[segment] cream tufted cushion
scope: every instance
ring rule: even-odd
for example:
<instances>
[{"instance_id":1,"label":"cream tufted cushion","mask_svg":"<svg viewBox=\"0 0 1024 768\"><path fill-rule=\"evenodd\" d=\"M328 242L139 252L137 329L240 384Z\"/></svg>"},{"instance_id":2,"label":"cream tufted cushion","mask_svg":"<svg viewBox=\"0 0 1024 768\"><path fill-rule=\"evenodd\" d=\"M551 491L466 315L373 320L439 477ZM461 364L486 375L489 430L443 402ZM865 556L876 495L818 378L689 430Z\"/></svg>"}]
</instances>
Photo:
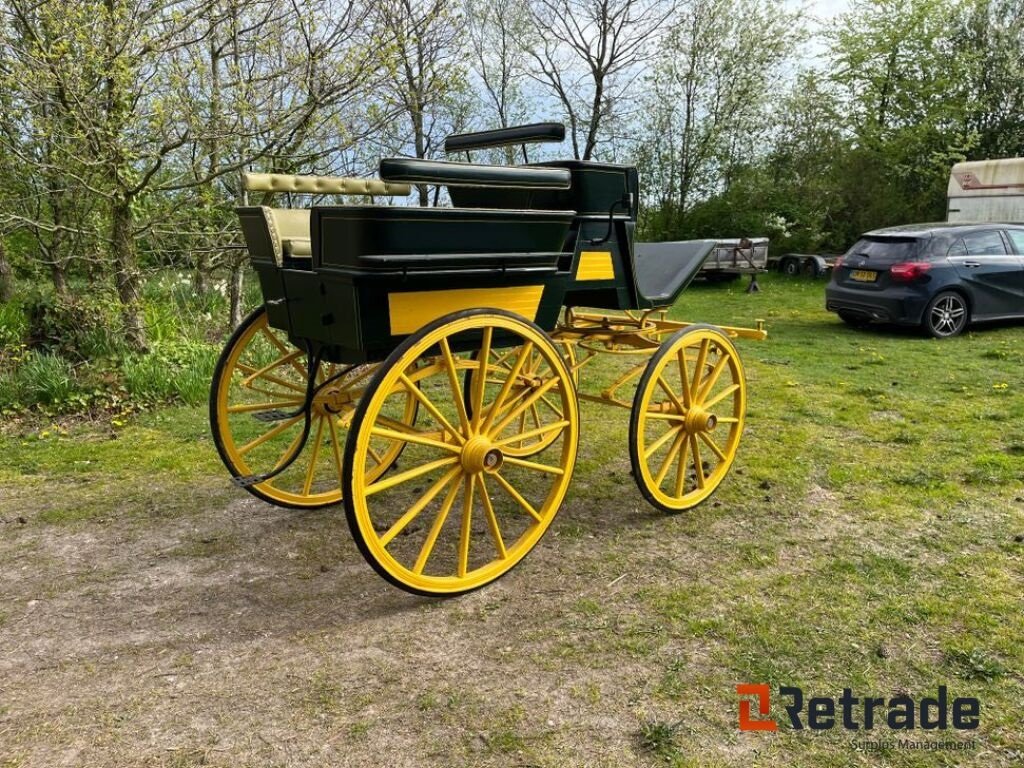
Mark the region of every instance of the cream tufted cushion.
<instances>
[{"instance_id":1,"label":"cream tufted cushion","mask_svg":"<svg viewBox=\"0 0 1024 768\"><path fill-rule=\"evenodd\" d=\"M242 173L243 183L246 190L260 192L317 194L322 195L354 195L397 196L408 195L411 191L411 185L402 183L391 183L373 179L338 177L302 176L283 174L251 173Z\"/></svg>"},{"instance_id":2,"label":"cream tufted cushion","mask_svg":"<svg viewBox=\"0 0 1024 768\"><path fill-rule=\"evenodd\" d=\"M295 258L308 258L312 256L310 241L310 209L277 209L261 206L266 221L272 244L274 260L280 267L283 253Z\"/></svg>"}]
</instances>

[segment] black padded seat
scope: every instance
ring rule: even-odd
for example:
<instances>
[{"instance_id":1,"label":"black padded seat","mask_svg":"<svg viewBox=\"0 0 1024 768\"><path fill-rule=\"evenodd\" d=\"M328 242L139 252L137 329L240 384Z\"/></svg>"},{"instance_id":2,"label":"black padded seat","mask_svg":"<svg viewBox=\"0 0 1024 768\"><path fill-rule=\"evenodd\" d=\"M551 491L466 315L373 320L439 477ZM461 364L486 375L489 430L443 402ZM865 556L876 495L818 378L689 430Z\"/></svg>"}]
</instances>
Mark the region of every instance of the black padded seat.
<instances>
[{"instance_id":1,"label":"black padded seat","mask_svg":"<svg viewBox=\"0 0 1024 768\"><path fill-rule=\"evenodd\" d=\"M380 161L379 176L389 182L421 183L454 186L530 189L570 189L571 176L568 170L552 168L513 166L500 166L400 158L388 158Z\"/></svg>"},{"instance_id":2,"label":"black padded seat","mask_svg":"<svg viewBox=\"0 0 1024 768\"><path fill-rule=\"evenodd\" d=\"M653 243L636 243L634 247L636 284L640 296L653 306L670 306L682 291L697 274L714 247L715 242L706 240Z\"/></svg>"},{"instance_id":3,"label":"black padded seat","mask_svg":"<svg viewBox=\"0 0 1024 768\"><path fill-rule=\"evenodd\" d=\"M449 153L495 147L506 146L511 144L561 142L565 137L565 127L562 123L544 122L506 128L451 135L445 139L445 151Z\"/></svg>"}]
</instances>

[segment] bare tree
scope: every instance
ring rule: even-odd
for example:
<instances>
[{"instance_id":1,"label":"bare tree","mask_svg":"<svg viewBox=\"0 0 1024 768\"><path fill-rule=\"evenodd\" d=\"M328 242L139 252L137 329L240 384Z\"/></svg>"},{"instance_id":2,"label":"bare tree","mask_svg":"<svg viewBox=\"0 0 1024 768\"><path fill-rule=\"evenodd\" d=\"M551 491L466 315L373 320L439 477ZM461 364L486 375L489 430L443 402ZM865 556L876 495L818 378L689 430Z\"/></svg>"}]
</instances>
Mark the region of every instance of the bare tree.
<instances>
[{"instance_id":1,"label":"bare tree","mask_svg":"<svg viewBox=\"0 0 1024 768\"><path fill-rule=\"evenodd\" d=\"M492 113L495 120L488 120L486 127L507 127L527 120L528 108L524 98L523 85L527 76L525 54L521 43L528 38L530 19L529 7L526 0L464 0L465 25L475 73L483 90L482 100L489 118ZM514 147L504 147L501 152L508 164L515 162Z\"/></svg>"},{"instance_id":2,"label":"bare tree","mask_svg":"<svg viewBox=\"0 0 1024 768\"><path fill-rule=\"evenodd\" d=\"M531 0L531 35L524 45L533 62L532 75L556 97L568 121L574 154L577 159L592 160L602 137L602 129L612 116L625 114L627 104L635 98L634 83L641 74L645 63L654 56L662 27L675 13L675 2L668 0Z\"/></svg>"},{"instance_id":3,"label":"bare tree","mask_svg":"<svg viewBox=\"0 0 1024 768\"><path fill-rule=\"evenodd\" d=\"M381 0L375 4L374 14L391 52L387 65L388 75L383 84L384 108L399 116L397 144L408 145L416 158L428 158L439 150L444 136L458 128L465 115L464 105L466 85L460 19L447 0ZM419 204L425 206L430 202L428 185L417 185Z\"/></svg>"}]
</instances>

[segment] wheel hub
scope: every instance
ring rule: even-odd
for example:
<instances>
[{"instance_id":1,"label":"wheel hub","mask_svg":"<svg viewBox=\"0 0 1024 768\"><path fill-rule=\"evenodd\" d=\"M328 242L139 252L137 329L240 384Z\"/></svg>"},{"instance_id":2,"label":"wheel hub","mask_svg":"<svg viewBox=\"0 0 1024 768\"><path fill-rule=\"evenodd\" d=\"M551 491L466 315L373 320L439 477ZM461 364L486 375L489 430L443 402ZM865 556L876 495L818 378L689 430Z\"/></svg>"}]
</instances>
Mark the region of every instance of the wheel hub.
<instances>
[{"instance_id":1,"label":"wheel hub","mask_svg":"<svg viewBox=\"0 0 1024 768\"><path fill-rule=\"evenodd\" d=\"M503 462L503 453L488 439L478 435L469 440L462 449L461 462L465 471L470 474L476 474L482 472L497 472Z\"/></svg>"},{"instance_id":2,"label":"wheel hub","mask_svg":"<svg viewBox=\"0 0 1024 768\"><path fill-rule=\"evenodd\" d=\"M685 425L686 431L690 433L707 432L714 430L717 425L717 417L698 406L693 406L687 412L685 418Z\"/></svg>"},{"instance_id":3,"label":"wheel hub","mask_svg":"<svg viewBox=\"0 0 1024 768\"><path fill-rule=\"evenodd\" d=\"M351 394L346 390L340 387L332 386L321 391L316 397L314 401L314 407L322 412L333 414L338 414L345 410L351 404L352 400Z\"/></svg>"}]
</instances>

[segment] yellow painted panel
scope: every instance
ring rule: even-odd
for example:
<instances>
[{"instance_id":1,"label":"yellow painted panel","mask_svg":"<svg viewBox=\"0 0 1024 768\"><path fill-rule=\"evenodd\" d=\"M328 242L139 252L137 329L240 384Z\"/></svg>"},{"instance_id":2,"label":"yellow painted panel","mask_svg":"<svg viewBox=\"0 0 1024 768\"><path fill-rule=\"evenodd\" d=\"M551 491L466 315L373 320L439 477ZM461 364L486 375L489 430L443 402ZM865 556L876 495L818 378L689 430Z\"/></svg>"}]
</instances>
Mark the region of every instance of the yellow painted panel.
<instances>
[{"instance_id":1,"label":"yellow painted panel","mask_svg":"<svg viewBox=\"0 0 1024 768\"><path fill-rule=\"evenodd\" d=\"M576 275L576 280L585 281L614 279L614 272L611 251L582 251Z\"/></svg>"},{"instance_id":2,"label":"yellow painted panel","mask_svg":"<svg viewBox=\"0 0 1024 768\"><path fill-rule=\"evenodd\" d=\"M508 310L531 320L535 320L543 291L543 285L530 286L389 293L389 312L391 335L403 335L413 333L432 321L451 312L482 307Z\"/></svg>"}]
</instances>

